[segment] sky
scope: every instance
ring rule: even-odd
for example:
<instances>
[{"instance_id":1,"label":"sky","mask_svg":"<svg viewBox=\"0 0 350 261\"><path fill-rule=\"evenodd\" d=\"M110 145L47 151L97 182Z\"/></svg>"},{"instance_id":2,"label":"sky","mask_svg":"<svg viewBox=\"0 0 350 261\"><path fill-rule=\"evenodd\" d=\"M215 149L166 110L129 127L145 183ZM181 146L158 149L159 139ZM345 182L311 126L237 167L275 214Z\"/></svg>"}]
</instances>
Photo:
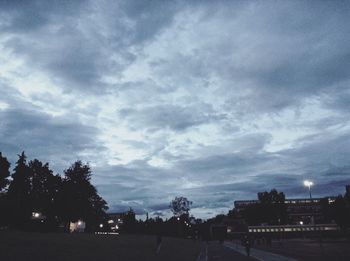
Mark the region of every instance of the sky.
<instances>
[{"instance_id":1,"label":"sky","mask_svg":"<svg viewBox=\"0 0 350 261\"><path fill-rule=\"evenodd\" d=\"M231 209L235 200L256 199L256 192L274 189L285 192L287 198L308 197L308 189L302 185L305 178L313 181L312 193L314 197L345 193L345 185L350 183L350 7L349 1L126 1L38 1L0 0L0 150L11 162L13 167L19 153L24 150L29 160L36 158L44 162L49 162L52 169L60 174L78 159L90 164L93 174L92 182L109 205L111 211L122 211L132 207L137 214L169 217L169 202L177 196L184 196L193 202L191 213L196 217L207 218L226 213Z\"/></svg>"}]
</instances>

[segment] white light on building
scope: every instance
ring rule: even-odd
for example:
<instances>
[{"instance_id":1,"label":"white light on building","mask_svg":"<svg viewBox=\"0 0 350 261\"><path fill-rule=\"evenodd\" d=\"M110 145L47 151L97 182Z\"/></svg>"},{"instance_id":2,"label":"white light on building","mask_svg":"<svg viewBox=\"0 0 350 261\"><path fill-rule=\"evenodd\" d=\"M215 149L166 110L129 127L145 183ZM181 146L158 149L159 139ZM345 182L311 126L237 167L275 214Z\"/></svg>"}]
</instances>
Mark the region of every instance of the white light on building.
<instances>
[{"instance_id":1,"label":"white light on building","mask_svg":"<svg viewBox=\"0 0 350 261\"><path fill-rule=\"evenodd\" d=\"M78 222L70 222L70 232L84 232L85 230L86 225L84 221L80 220L76 221Z\"/></svg>"},{"instance_id":2,"label":"white light on building","mask_svg":"<svg viewBox=\"0 0 350 261\"><path fill-rule=\"evenodd\" d=\"M32 217L35 218L40 218L41 214L42 213L36 212L32 212Z\"/></svg>"}]
</instances>

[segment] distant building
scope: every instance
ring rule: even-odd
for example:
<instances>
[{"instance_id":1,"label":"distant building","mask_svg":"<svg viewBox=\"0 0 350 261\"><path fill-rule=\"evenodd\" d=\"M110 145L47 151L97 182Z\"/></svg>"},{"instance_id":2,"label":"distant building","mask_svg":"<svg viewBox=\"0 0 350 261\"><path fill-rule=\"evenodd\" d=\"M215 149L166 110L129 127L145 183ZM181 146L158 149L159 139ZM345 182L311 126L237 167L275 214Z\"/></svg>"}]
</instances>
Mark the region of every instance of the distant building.
<instances>
[{"instance_id":1,"label":"distant building","mask_svg":"<svg viewBox=\"0 0 350 261\"><path fill-rule=\"evenodd\" d=\"M323 204L330 205L335 202L336 197L327 197L323 198L303 199L285 199L285 203L287 207L287 212L289 223L294 224L303 224L324 223L325 218L323 211Z\"/></svg>"},{"instance_id":2,"label":"distant building","mask_svg":"<svg viewBox=\"0 0 350 261\"><path fill-rule=\"evenodd\" d=\"M301 221L303 224L322 223L325 218L322 209L322 204L334 204L336 197L326 197L324 198L316 198L308 199L310 198L294 199L285 199L285 203L287 208L287 212L288 218L290 224L300 224ZM240 200L234 202L235 212L238 217L242 217L243 211L250 205L260 203L260 200Z\"/></svg>"}]
</instances>

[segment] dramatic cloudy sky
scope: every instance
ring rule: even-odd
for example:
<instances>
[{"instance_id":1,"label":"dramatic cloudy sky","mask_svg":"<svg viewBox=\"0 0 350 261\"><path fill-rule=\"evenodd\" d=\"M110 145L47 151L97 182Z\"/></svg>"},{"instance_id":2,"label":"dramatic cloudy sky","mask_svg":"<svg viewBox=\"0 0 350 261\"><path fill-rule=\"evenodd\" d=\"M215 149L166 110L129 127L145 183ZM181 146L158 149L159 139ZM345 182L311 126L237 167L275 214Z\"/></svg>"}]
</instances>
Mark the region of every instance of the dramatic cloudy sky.
<instances>
[{"instance_id":1,"label":"dramatic cloudy sky","mask_svg":"<svg viewBox=\"0 0 350 261\"><path fill-rule=\"evenodd\" d=\"M91 164L93 172L93 182L102 196L107 200L112 211L119 211L131 206L139 213L148 212L155 215L167 215L169 202L176 196L185 196L193 201L193 215L205 218L228 211L233 205L234 200L256 198L256 192L276 188L290 197L305 197L309 194L301 182L307 178L314 180L313 196L344 194L344 186L350 182L350 6L348 1L137 1L30 1L0 0L0 150L11 160L13 168L18 153L24 149L29 159L37 158L49 162L56 173L60 173L78 158Z\"/></svg>"}]
</instances>

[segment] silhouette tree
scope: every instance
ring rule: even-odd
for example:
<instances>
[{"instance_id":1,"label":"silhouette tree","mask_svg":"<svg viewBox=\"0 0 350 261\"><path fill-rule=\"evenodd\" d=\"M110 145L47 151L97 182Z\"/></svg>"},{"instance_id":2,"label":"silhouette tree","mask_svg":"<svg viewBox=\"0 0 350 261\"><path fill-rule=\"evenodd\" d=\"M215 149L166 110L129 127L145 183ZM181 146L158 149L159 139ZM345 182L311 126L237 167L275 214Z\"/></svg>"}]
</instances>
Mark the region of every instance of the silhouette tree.
<instances>
[{"instance_id":1,"label":"silhouette tree","mask_svg":"<svg viewBox=\"0 0 350 261\"><path fill-rule=\"evenodd\" d=\"M18 227L23 227L30 217L32 212L30 204L30 187L31 189L30 180L30 172L28 167L26 163L26 157L24 151L19 155L19 158L14 169L12 176L12 181L9 186L8 193L8 199L11 206L11 222L13 226Z\"/></svg>"},{"instance_id":2,"label":"silhouette tree","mask_svg":"<svg viewBox=\"0 0 350 261\"><path fill-rule=\"evenodd\" d=\"M189 210L190 212L190 207L192 204L193 203L186 198L187 197L175 197L175 199L171 201L170 206L171 211L173 212L174 216L178 217L184 215L184 214L188 216Z\"/></svg>"},{"instance_id":3,"label":"silhouette tree","mask_svg":"<svg viewBox=\"0 0 350 261\"><path fill-rule=\"evenodd\" d=\"M5 156L3 158L1 151L0 153L0 193L4 190L9 183L8 177L10 176L10 170L9 172L10 164Z\"/></svg>"},{"instance_id":4,"label":"silhouette tree","mask_svg":"<svg viewBox=\"0 0 350 261\"><path fill-rule=\"evenodd\" d=\"M37 212L46 212L46 210L51 201L48 189L47 190L48 177L53 174L49 167L47 162L44 166L41 161L35 159L30 161L28 165L30 170L31 184L31 192L30 194L31 198L31 202L33 210Z\"/></svg>"},{"instance_id":5,"label":"silhouette tree","mask_svg":"<svg viewBox=\"0 0 350 261\"><path fill-rule=\"evenodd\" d=\"M285 203L285 196L283 192L279 192L275 189L273 189L269 192L259 192L258 195L259 202L255 204L250 205L244 210L243 215L246 221L250 225L258 225L263 223L267 223L271 225L285 224L287 221L287 212Z\"/></svg>"},{"instance_id":6,"label":"silhouette tree","mask_svg":"<svg viewBox=\"0 0 350 261\"><path fill-rule=\"evenodd\" d=\"M190 207L192 204L191 200L190 202L186 197L175 197L175 199L171 201L170 206L170 208L174 215L174 219L175 223L174 224L177 228L177 235L180 236L184 236L186 232L186 228L185 224L190 221L189 220L189 215Z\"/></svg>"},{"instance_id":7,"label":"silhouette tree","mask_svg":"<svg viewBox=\"0 0 350 261\"><path fill-rule=\"evenodd\" d=\"M97 195L97 191L94 186L90 183L91 177L91 170L88 164L84 164L80 161L76 161L73 165L64 172L65 176L62 183L62 189L60 192L60 207L62 219L65 221L68 227L70 222L75 222L81 219L87 222L87 230L94 230L98 225L98 221L102 222L105 216L105 211L107 208L106 202L102 198Z\"/></svg>"},{"instance_id":8,"label":"silhouette tree","mask_svg":"<svg viewBox=\"0 0 350 261\"><path fill-rule=\"evenodd\" d=\"M7 211L9 208L6 192L6 188L9 183L8 177L10 176L10 170L9 172L10 164L9 162L8 162L6 157L3 157L1 151L0 154L0 226L7 225L9 218Z\"/></svg>"},{"instance_id":9,"label":"silhouette tree","mask_svg":"<svg viewBox=\"0 0 350 261\"><path fill-rule=\"evenodd\" d=\"M135 226L136 224L135 212L134 211L132 208L129 208L129 209L125 214L123 217L123 229L127 232L135 232L136 228Z\"/></svg>"},{"instance_id":10,"label":"silhouette tree","mask_svg":"<svg viewBox=\"0 0 350 261\"><path fill-rule=\"evenodd\" d=\"M44 164L40 161L36 159L29 162L29 166L31 181L31 186L30 195L32 210L36 212L40 212L46 216L48 221L55 224L58 220L59 213L57 209L58 205L58 194L61 188L61 179L59 175L55 176L50 168L48 163Z\"/></svg>"},{"instance_id":11,"label":"silhouette tree","mask_svg":"<svg viewBox=\"0 0 350 261\"><path fill-rule=\"evenodd\" d=\"M101 223L105 223L108 218L106 212L108 209L107 202L101 197L97 194L97 191L94 186L91 185L92 194L90 198L89 197L90 206L88 214L86 218L87 226L87 230L90 231L94 231L98 228Z\"/></svg>"}]
</instances>

